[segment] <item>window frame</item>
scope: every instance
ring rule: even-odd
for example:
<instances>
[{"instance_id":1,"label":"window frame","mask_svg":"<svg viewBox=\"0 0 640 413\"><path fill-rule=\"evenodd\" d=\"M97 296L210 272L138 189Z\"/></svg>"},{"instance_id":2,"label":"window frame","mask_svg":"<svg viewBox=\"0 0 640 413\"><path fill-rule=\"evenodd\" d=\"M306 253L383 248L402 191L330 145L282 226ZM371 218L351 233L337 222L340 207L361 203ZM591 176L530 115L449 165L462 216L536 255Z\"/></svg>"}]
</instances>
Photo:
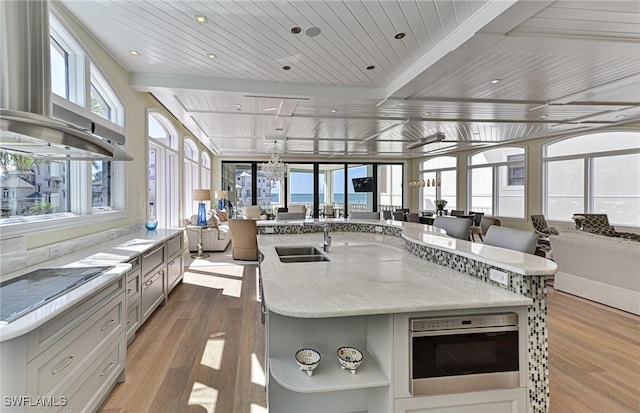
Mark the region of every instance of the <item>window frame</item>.
<instances>
[{"instance_id":1,"label":"window frame","mask_svg":"<svg viewBox=\"0 0 640 413\"><path fill-rule=\"evenodd\" d=\"M125 112L122 102L109 82L100 72L87 50L66 27L62 19L52 7L50 13L50 45L67 55L66 80L67 96L63 97L51 92L51 102L82 115L97 123L124 135ZM3 219L0 225L3 238L13 236L87 225L123 219L127 216L125 196L126 185L124 177L125 165L121 162L111 162L110 197L112 202L107 206L92 207L92 174L91 161L68 161L67 173L68 187L74 190L68 190L69 212L28 216L17 216ZM105 119L91 112L91 108L86 106L90 102L92 69L101 77L100 86L107 91L111 99L115 99L121 108L118 124Z\"/></svg>"},{"instance_id":2,"label":"window frame","mask_svg":"<svg viewBox=\"0 0 640 413\"><path fill-rule=\"evenodd\" d=\"M456 175L456 189L455 204L457 204L458 198L457 193L458 187L457 183L458 173L458 165L459 161L456 156L446 155L439 155L441 156L431 157L423 160L419 163L418 176L420 181L424 180L424 175L432 173L435 175L436 183L436 192L434 201L437 199L443 199L442 194L442 186L437 184L438 182L442 182L442 172L448 172L453 171ZM439 159L444 159L449 158L454 161L453 166L428 168L426 164L431 161ZM418 191L419 209L423 209L424 195L425 191L421 185ZM457 205L449 204L447 209L457 209Z\"/></svg>"},{"instance_id":3,"label":"window frame","mask_svg":"<svg viewBox=\"0 0 640 413\"><path fill-rule=\"evenodd\" d=\"M549 216L549 174L548 167L550 162L574 160L582 160L583 176L582 197L583 213L593 213L594 209L594 190L593 186L594 172L594 160L598 158L636 154L640 154L640 148L617 149L594 152L558 155L552 156L547 155L549 147L557 143L575 139L577 140L583 137L593 135L605 135L609 133L617 133L622 132L637 133L638 131L634 129L625 128L595 131L591 133L572 134L568 136L564 136L545 143L541 145L542 181L542 191L540 199L541 204L541 209L546 216ZM563 223L574 223L569 217L565 220L550 217L549 221ZM623 227L637 228L637 227L620 224ZM615 226L615 221L610 223Z\"/></svg>"},{"instance_id":4,"label":"window frame","mask_svg":"<svg viewBox=\"0 0 640 413\"><path fill-rule=\"evenodd\" d=\"M496 217L513 220L527 220L528 212L528 199L527 186L529 170L528 161L528 147L519 145L507 145L496 147L484 148L468 155L467 160L468 173L467 174L467 203L466 208L468 211L475 210L477 213L478 207L472 207L473 197L473 170L491 168L492 179L491 194L492 200L491 215ZM523 203L523 207L522 216L509 216L501 215L500 208L500 191L522 191ZM473 164L472 161L473 157L486 152L503 150L506 149L514 149L521 150L523 153L516 153L506 154L503 161L496 161ZM509 181L508 177L510 165L515 165L524 163L524 185L509 185ZM516 155L524 155L524 160L508 161L509 157ZM500 170L502 167L506 168L503 176Z\"/></svg>"}]
</instances>

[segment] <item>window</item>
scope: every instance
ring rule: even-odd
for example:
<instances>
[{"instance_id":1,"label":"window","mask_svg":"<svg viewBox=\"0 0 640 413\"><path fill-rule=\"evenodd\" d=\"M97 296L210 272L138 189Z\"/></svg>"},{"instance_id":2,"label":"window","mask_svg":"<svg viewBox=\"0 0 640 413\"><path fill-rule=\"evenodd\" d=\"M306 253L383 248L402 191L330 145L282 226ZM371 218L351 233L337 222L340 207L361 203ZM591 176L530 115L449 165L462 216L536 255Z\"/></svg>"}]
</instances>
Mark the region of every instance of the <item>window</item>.
<instances>
[{"instance_id":1,"label":"window","mask_svg":"<svg viewBox=\"0 0 640 413\"><path fill-rule=\"evenodd\" d=\"M209 153L208 155L204 150L201 154L201 183L200 187L203 189L211 189L211 163Z\"/></svg>"},{"instance_id":2,"label":"window","mask_svg":"<svg viewBox=\"0 0 640 413\"><path fill-rule=\"evenodd\" d=\"M508 166L507 164L508 173L507 180L508 178L507 186L525 186L525 173L524 158L524 154L517 155L507 155Z\"/></svg>"},{"instance_id":3,"label":"window","mask_svg":"<svg viewBox=\"0 0 640 413\"><path fill-rule=\"evenodd\" d=\"M199 155L197 146L192 139L184 139L184 191L185 207L188 217L193 214L197 214L199 201L194 201L192 196L194 189L200 189L198 171L199 167L198 163Z\"/></svg>"},{"instance_id":4,"label":"window","mask_svg":"<svg viewBox=\"0 0 640 413\"><path fill-rule=\"evenodd\" d=\"M123 213L97 214L115 209L124 210L124 173L118 173L119 179L113 179L117 171L125 171L121 162L96 161L51 161L4 153L0 153L0 183L3 195L2 199L0 224L3 228L3 235L63 227L93 221L122 218ZM51 99L54 104L63 107L117 132L123 133L124 117L123 107L109 83L99 72L81 45L62 23L52 7L50 15L50 59L52 94ZM87 102L87 96L95 96L95 106ZM93 106L100 107L100 117L96 116Z\"/></svg>"},{"instance_id":5,"label":"window","mask_svg":"<svg viewBox=\"0 0 640 413\"><path fill-rule=\"evenodd\" d=\"M378 167L378 177L377 182L379 197L378 204L378 208L380 211L387 210L391 211L403 207L402 196L403 168L402 164L380 164Z\"/></svg>"},{"instance_id":6,"label":"window","mask_svg":"<svg viewBox=\"0 0 640 413\"><path fill-rule=\"evenodd\" d=\"M470 199L469 210L486 214L514 218L525 218L525 190L526 178L525 149L516 147L504 147L485 151L469 156Z\"/></svg>"},{"instance_id":7,"label":"window","mask_svg":"<svg viewBox=\"0 0 640 413\"><path fill-rule=\"evenodd\" d=\"M177 132L168 119L160 113L149 111L147 119L149 147L148 162L148 201L155 203L159 227L170 227L179 225L178 167Z\"/></svg>"},{"instance_id":8,"label":"window","mask_svg":"<svg viewBox=\"0 0 640 413\"><path fill-rule=\"evenodd\" d=\"M423 161L420 165L420 170L419 179L420 185L415 187L421 192L420 199L420 210L432 211L436 209L433 201L437 199L443 199L447 201L446 209L456 209L457 201L457 158L450 156L441 156Z\"/></svg>"},{"instance_id":9,"label":"window","mask_svg":"<svg viewBox=\"0 0 640 413\"><path fill-rule=\"evenodd\" d=\"M545 145L543 149L545 178L543 203L546 219L570 222L572 216L578 212L607 214L610 224L640 227L640 133L615 131L598 133L568 138Z\"/></svg>"}]
</instances>

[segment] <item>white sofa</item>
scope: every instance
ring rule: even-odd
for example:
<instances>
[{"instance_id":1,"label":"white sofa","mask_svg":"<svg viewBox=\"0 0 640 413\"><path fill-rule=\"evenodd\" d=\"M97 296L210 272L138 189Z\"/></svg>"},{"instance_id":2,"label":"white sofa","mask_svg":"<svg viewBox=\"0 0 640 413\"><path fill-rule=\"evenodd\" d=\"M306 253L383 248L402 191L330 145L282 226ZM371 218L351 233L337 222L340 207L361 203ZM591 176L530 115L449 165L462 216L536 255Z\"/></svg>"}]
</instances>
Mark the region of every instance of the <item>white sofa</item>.
<instances>
[{"instance_id":1,"label":"white sofa","mask_svg":"<svg viewBox=\"0 0 640 413\"><path fill-rule=\"evenodd\" d=\"M558 271L555 276L553 288L635 314L640 315L640 242L618 237L612 237L575 230L563 229L560 234L550 236L551 246L554 259L558 265Z\"/></svg>"},{"instance_id":2,"label":"white sofa","mask_svg":"<svg viewBox=\"0 0 640 413\"><path fill-rule=\"evenodd\" d=\"M228 221L219 223L215 228L213 226L202 228L202 233L203 251L224 251L231 241L231 234L229 228ZM200 227L194 225L197 221L197 216L195 215L190 218L185 220L185 232L188 240L189 250L192 252L198 252L198 247Z\"/></svg>"}]
</instances>

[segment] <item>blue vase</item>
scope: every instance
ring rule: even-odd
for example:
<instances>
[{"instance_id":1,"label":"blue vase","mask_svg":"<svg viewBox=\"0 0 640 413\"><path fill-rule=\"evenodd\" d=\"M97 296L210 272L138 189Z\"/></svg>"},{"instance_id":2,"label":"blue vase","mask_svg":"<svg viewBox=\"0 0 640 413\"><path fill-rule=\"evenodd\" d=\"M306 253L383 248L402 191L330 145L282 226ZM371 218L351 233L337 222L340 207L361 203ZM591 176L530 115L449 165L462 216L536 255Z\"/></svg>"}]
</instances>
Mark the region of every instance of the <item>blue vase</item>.
<instances>
[{"instance_id":1,"label":"blue vase","mask_svg":"<svg viewBox=\"0 0 640 413\"><path fill-rule=\"evenodd\" d=\"M206 211L205 203L200 202L198 210L198 216L197 225L200 226L206 226L207 224Z\"/></svg>"},{"instance_id":2,"label":"blue vase","mask_svg":"<svg viewBox=\"0 0 640 413\"><path fill-rule=\"evenodd\" d=\"M148 230L154 230L157 228L158 224L155 211L155 206L153 202L150 202L149 205L148 213L148 217L146 221L145 222L145 228Z\"/></svg>"}]
</instances>

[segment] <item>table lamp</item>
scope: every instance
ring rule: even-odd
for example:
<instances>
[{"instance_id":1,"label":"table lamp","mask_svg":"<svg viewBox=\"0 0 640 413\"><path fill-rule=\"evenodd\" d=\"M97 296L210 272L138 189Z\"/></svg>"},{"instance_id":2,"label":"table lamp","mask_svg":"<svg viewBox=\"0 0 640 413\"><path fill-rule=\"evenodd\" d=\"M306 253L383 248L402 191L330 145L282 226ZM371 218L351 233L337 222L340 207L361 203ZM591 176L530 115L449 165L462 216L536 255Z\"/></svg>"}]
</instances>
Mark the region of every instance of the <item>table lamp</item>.
<instances>
[{"instance_id":1,"label":"table lamp","mask_svg":"<svg viewBox=\"0 0 640 413\"><path fill-rule=\"evenodd\" d=\"M201 201L199 204L197 226L206 226L207 224L206 211L206 207L204 201L210 200L211 195L209 189L194 189L192 194L193 200L197 201Z\"/></svg>"},{"instance_id":2,"label":"table lamp","mask_svg":"<svg viewBox=\"0 0 640 413\"><path fill-rule=\"evenodd\" d=\"M227 191L220 190L216 190L218 191L215 191L215 198L218 199L218 209L221 210L225 209L225 200L227 196Z\"/></svg>"}]
</instances>

